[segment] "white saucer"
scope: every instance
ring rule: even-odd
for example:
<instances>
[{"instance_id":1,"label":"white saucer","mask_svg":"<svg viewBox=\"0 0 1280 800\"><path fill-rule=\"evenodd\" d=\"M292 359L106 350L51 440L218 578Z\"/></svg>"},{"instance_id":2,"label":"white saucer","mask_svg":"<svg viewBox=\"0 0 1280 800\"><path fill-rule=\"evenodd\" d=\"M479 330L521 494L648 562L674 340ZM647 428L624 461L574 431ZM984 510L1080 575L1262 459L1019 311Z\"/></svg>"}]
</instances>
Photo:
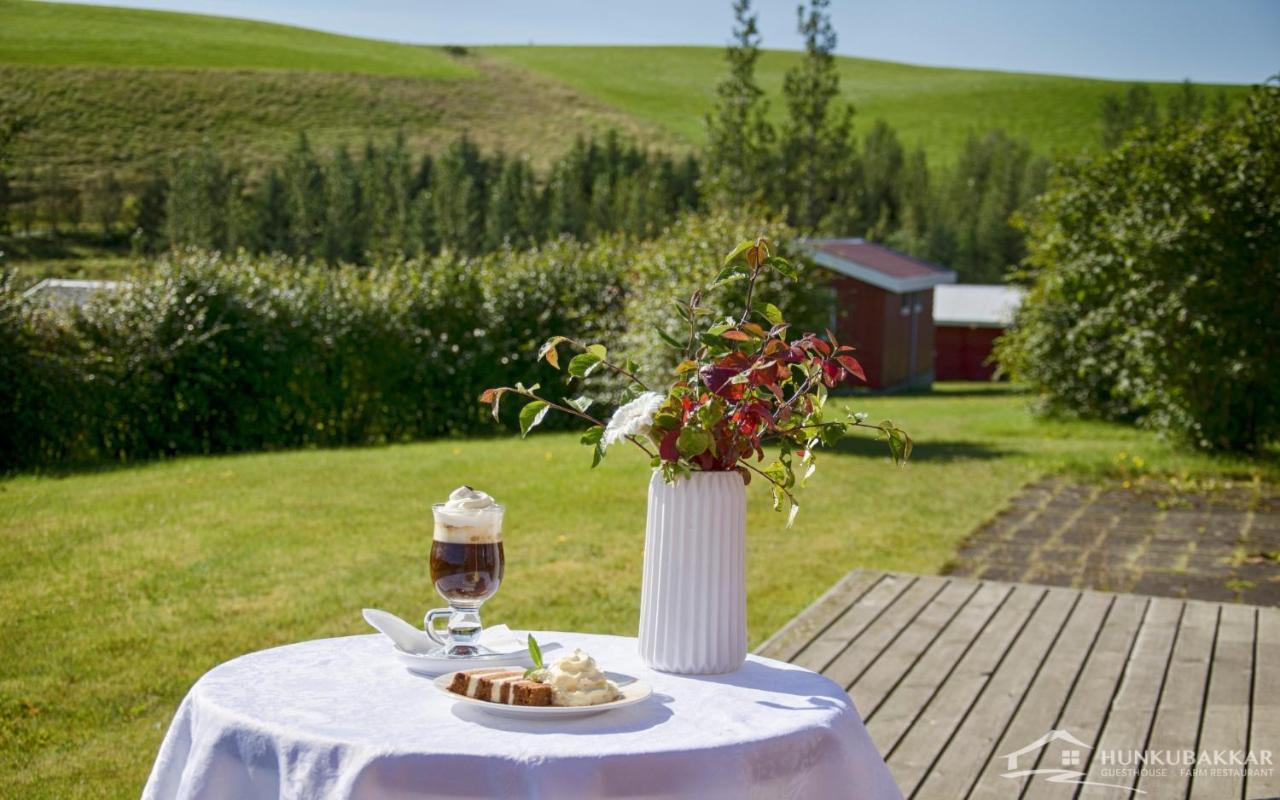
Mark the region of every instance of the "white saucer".
<instances>
[{"instance_id":1,"label":"white saucer","mask_svg":"<svg viewBox=\"0 0 1280 800\"><path fill-rule=\"evenodd\" d=\"M606 672L606 676L617 684L622 694L621 698L612 702L591 706L531 706L509 705L489 702L454 693L448 689L454 677L453 672L434 678L433 683L437 689L456 701L493 715L512 718L523 718L563 719L585 717L635 705L650 697L652 689L646 681L618 673Z\"/></svg>"},{"instance_id":2,"label":"white saucer","mask_svg":"<svg viewBox=\"0 0 1280 800\"><path fill-rule=\"evenodd\" d=\"M392 644L392 650L397 660L412 672L433 677L445 673L476 668L505 666L527 668L534 666L527 648L507 653L496 653L465 657L450 657L445 655L442 649L423 654L409 653ZM544 653L553 652L561 647L558 643L547 643L541 647Z\"/></svg>"}]
</instances>

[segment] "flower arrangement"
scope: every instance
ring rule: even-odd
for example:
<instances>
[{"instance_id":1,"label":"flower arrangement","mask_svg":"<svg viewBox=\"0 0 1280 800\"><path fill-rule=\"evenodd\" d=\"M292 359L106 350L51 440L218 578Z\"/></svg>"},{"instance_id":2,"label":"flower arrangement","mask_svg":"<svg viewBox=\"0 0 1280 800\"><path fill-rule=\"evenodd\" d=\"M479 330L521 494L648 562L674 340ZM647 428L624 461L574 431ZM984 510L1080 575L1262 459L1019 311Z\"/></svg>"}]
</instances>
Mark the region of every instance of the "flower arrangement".
<instances>
[{"instance_id":1,"label":"flower arrangement","mask_svg":"<svg viewBox=\"0 0 1280 800\"><path fill-rule=\"evenodd\" d=\"M479 399L491 406L496 420L502 398L509 393L529 400L518 416L523 437L553 410L575 416L590 424L580 440L593 449L593 467L599 464L611 447L627 440L642 449L670 483L694 471L737 471L748 485L755 475L771 484L775 509L789 508L788 527L800 509L793 490L814 473L817 447L830 446L856 428L870 429L887 442L894 463L904 463L912 449L911 437L891 422L869 424L865 413L848 414L843 419L826 419L828 391L848 380L866 380L851 346L839 344L832 333L793 336L781 310L768 302L757 305L753 289L768 269L794 280L799 276L791 262L774 253L767 237L742 242L725 258L722 270L709 287L674 305L687 335L682 341L660 329L657 333L679 357L670 386L661 391L652 390L637 377L638 365L630 359L613 357L604 344L582 342L562 335L549 338L537 355L559 370L561 347L575 352L564 368L571 380L584 380L602 370L618 374L625 383L617 409L606 422L589 413L596 400L585 395L555 403L537 385L490 388ZM709 292L737 281L745 281L745 304L739 316L720 317L701 304ZM766 447L776 450L776 457L766 465Z\"/></svg>"}]
</instances>

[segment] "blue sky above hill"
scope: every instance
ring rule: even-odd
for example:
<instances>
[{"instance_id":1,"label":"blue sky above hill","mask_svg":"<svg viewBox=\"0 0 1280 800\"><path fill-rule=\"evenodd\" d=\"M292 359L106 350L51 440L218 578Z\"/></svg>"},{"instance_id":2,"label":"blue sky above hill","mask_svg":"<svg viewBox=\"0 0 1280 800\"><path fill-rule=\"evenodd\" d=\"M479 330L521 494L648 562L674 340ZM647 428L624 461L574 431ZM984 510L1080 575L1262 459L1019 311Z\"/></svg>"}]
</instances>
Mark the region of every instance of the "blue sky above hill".
<instances>
[{"instance_id":1,"label":"blue sky above hill","mask_svg":"<svg viewBox=\"0 0 1280 800\"><path fill-rule=\"evenodd\" d=\"M1254 83L1280 71L1280 3L1273 0L1142 0L1128 3L1111 0L990 0L980 3L957 3L952 0L902 0L893 3L835 0L832 8L843 54L921 64L1038 72L1122 79ZM724 44L732 22L729 0L646 0L642 2L583 2L579 0L488 0L479 3L448 0L226 0L88 0L98 4L185 11L267 20L353 35L417 43L446 44ZM794 0L756 0L767 48L797 49Z\"/></svg>"}]
</instances>

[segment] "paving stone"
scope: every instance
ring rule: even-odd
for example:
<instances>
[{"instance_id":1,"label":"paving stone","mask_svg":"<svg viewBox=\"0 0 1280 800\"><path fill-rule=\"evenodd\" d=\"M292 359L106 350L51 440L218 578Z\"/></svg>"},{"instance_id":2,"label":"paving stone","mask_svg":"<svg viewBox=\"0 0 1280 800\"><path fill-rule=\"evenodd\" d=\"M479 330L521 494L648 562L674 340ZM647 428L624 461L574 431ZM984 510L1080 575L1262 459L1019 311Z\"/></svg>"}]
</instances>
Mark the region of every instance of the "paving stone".
<instances>
[{"instance_id":1,"label":"paving stone","mask_svg":"<svg viewBox=\"0 0 1280 800\"><path fill-rule=\"evenodd\" d=\"M1030 484L990 521L976 530L961 548L948 572L958 575L977 575L990 580L1018 581L1185 598L1280 606L1280 555L1280 516L1280 489L1272 486L1231 486L1198 493L1178 492L1156 483L1127 488L1072 483L1058 478Z\"/></svg>"}]
</instances>

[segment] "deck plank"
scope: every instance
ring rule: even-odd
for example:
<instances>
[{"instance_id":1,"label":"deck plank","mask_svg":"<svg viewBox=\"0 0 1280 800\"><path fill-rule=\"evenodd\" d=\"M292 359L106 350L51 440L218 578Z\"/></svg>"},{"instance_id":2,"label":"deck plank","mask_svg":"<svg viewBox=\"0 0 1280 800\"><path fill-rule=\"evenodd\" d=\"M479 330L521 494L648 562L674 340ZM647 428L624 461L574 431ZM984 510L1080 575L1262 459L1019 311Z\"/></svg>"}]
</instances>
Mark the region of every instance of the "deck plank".
<instances>
[{"instance_id":1,"label":"deck plank","mask_svg":"<svg viewBox=\"0 0 1280 800\"><path fill-rule=\"evenodd\" d=\"M1061 618L1061 609L1055 604L1042 603L1049 591L1040 587L1019 587L1001 609L997 616L916 720L908 732L886 756L891 771L905 796L912 796L925 778L938 755L946 748L956 730L964 721L970 709L1001 664L1005 655L1017 639L1019 652L1034 650L1042 637L1047 638ZM925 791L920 797L937 796ZM1025 630L1029 635L1024 639L1020 636Z\"/></svg>"},{"instance_id":2,"label":"deck plank","mask_svg":"<svg viewBox=\"0 0 1280 800\"><path fill-rule=\"evenodd\" d=\"M940 759L926 786L956 786L976 797L1008 797L1012 787L1020 788L1023 780L1002 777L1008 771L1006 755L1025 746L1052 729L1080 669L1091 641L1111 608L1112 598L1098 593L1061 590L1049 600L1059 605L1063 623L1049 626L1041 634L1042 646L1025 647L993 681L993 688L976 706L959 738L967 743L967 748L956 748Z\"/></svg>"},{"instance_id":3,"label":"deck plank","mask_svg":"<svg viewBox=\"0 0 1280 800\"><path fill-rule=\"evenodd\" d=\"M822 671L824 675L847 689L902 635L911 628L935 606L942 604L946 612L973 590L966 580L952 584L948 579L929 576L921 578L899 597L897 601L864 630L854 646L847 647Z\"/></svg>"},{"instance_id":4,"label":"deck plank","mask_svg":"<svg viewBox=\"0 0 1280 800\"><path fill-rule=\"evenodd\" d=\"M1220 611L1219 624L1197 750L1247 752L1249 745L1249 715L1252 681L1253 647L1257 612L1256 608L1234 605L1222 605ZM1236 775L1230 763L1221 767L1226 774L1197 773L1193 778L1189 797L1193 800L1243 797L1244 785L1243 766Z\"/></svg>"},{"instance_id":5,"label":"deck plank","mask_svg":"<svg viewBox=\"0 0 1280 800\"><path fill-rule=\"evenodd\" d=\"M917 576L885 574L872 588L857 599L853 604L803 648L791 661L796 664L821 673L832 660L843 651L882 613L894 603L900 594L916 582Z\"/></svg>"},{"instance_id":6,"label":"deck plank","mask_svg":"<svg viewBox=\"0 0 1280 800\"><path fill-rule=\"evenodd\" d=\"M1255 673L1252 700L1250 747L1253 751L1270 750L1272 761L1280 761L1280 608L1259 608L1254 654ZM1274 766L1268 772L1260 771L1246 778L1246 797L1253 798L1280 797L1280 767Z\"/></svg>"},{"instance_id":7,"label":"deck plank","mask_svg":"<svg viewBox=\"0 0 1280 800\"><path fill-rule=\"evenodd\" d=\"M1122 674L1150 599L1133 595L1116 595L1107 618L1103 624L1074 685L1063 712L1053 726L1041 732L1038 736L1050 730L1064 730L1089 746L1098 740ZM1036 762L1036 769L1068 769L1082 773L1081 765L1087 767L1088 750L1069 746L1042 749ZM1024 796L1028 800L1066 800L1074 796L1080 785L1042 780L1031 781ZM1075 755L1074 763L1068 764L1063 758L1068 752Z\"/></svg>"},{"instance_id":8,"label":"deck plank","mask_svg":"<svg viewBox=\"0 0 1280 800\"><path fill-rule=\"evenodd\" d=\"M1207 686L1208 672L1218 620L1218 606L1210 603L1187 602L1168 668L1148 746L1153 751L1180 750L1194 748L1200 726L1202 703ZM1149 772L1139 776L1138 787L1150 797L1184 797L1190 782L1178 767L1171 767L1161 772Z\"/></svg>"},{"instance_id":9,"label":"deck plank","mask_svg":"<svg viewBox=\"0 0 1280 800\"><path fill-rule=\"evenodd\" d=\"M1150 735L1159 696L1185 605L1182 601L1166 598L1152 598L1101 735L1092 751L1086 778L1090 783L1113 784L1118 788L1091 787L1089 797L1101 800L1122 800L1134 796L1130 790L1136 782L1136 773L1113 775L1121 765L1115 763L1115 755L1107 762L1097 754L1121 751L1143 751Z\"/></svg>"},{"instance_id":10,"label":"deck plank","mask_svg":"<svg viewBox=\"0 0 1280 800\"><path fill-rule=\"evenodd\" d=\"M883 573L871 571L856 570L846 575L803 612L792 620L758 648L756 652L767 657L785 661L792 661L808 643L821 633L879 581L884 577Z\"/></svg>"},{"instance_id":11,"label":"deck plank","mask_svg":"<svg viewBox=\"0 0 1280 800\"><path fill-rule=\"evenodd\" d=\"M1273 751L1280 740L1280 610L959 578L854 571L762 645L758 652L822 672L847 689L906 798L1129 798L1136 787L1148 797L1237 798L1280 797L1280 768L1260 763L1251 775L1198 774L1174 766L1145 772L1137 778L1115 767L1132 767L1132 752L1207 750ZM1012 753L1016 769L1071 770L1066 778L1087 783L1051 782L1046 774L1011 779L1004 777ZM1081 742L1079 747L1062 738L1062 731ZM1117 753L1129 755L1117 766Z\"/></svg>"},{"instance_id":12,"label":"deck plank","mask_svg":"<svg viewBox=\"0 0 1280 800\"><path fill-rule=\"evenodd\" d=\"M879 705L865 710L867 728L883 753L891 750L954 670L1013 592L1012 584L984 583L978 592L932 646L921 657L901 681Z\"/></svg>"}]
</instances>

